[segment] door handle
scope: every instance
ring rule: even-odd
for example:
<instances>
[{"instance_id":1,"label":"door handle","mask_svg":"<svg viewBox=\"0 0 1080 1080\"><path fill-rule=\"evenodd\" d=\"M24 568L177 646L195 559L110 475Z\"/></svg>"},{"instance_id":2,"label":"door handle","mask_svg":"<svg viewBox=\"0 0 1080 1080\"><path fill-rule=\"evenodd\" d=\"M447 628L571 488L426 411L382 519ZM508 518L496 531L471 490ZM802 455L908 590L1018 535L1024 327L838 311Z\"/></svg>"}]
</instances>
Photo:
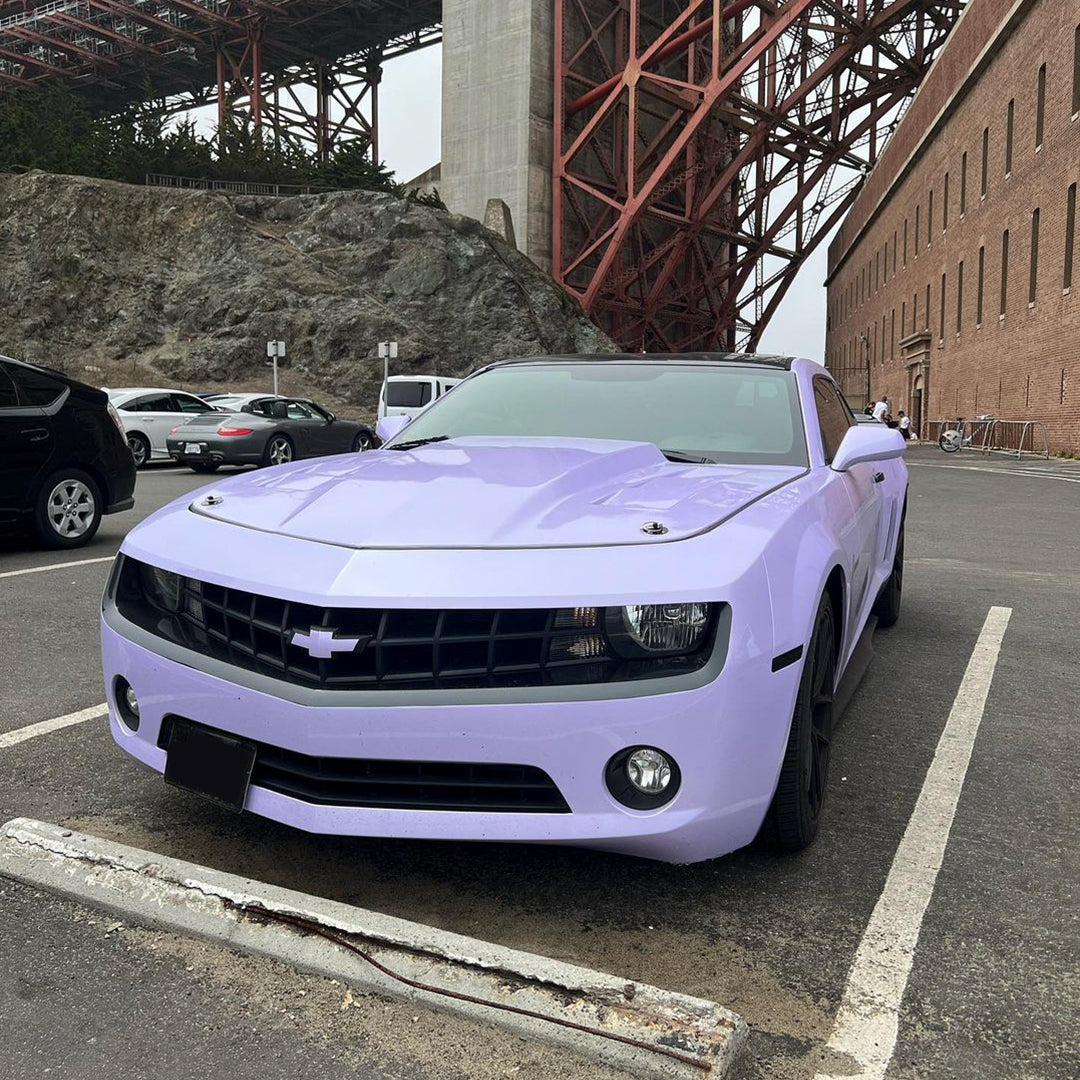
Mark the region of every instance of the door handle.
<instances>
[{"instance_id":1,"label":"door handle","mask_svg":"<svg viewBox=\"0 0 1080 1080\"><path fill-rule=\"evenodd\" d=\"M20 434L27 438L29 442L39 442L49 439L49 431L45 428L38 428L32 428L22 429Z\"/></svg>"},{"instance_id":2,"label":"door handle","mask_svg":"<svg viewBox=\"0 0 1080 1080\"><path fill-rule=\"evenodd\" d=\"M873 480L875 484L884 482L886 478L884 473L879 471L874 473Z\"/></svg>"}]
</instances>

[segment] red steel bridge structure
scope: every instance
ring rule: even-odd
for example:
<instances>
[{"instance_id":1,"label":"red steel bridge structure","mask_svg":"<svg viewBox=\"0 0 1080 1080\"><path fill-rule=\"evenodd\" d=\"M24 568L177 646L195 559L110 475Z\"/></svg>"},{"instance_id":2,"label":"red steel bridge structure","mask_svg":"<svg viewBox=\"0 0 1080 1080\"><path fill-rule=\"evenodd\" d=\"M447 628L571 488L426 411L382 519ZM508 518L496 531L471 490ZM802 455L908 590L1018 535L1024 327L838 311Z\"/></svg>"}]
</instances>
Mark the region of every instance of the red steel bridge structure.
<instances>
[{"instance_id":1,"label":"red steel bridge structure","mask_svg":"<svg viewBox=\"0 0 1080 1080\"><path fill-rule=\"evenodd\" d=\"M843 217L968 0L497 0L510 7L548 5L553 16L552 274L624 348L653 350L754 349L805 260ZM378 158L378 88L384 61L440 41L442 0L0 0L0 93L34 80L60 77L80 88L101 111L152 98L164 114L216 103L220 119L243 115L255 128L299 139L326 155L339 142L363 137Z\"/></svg>"}]
</instances>

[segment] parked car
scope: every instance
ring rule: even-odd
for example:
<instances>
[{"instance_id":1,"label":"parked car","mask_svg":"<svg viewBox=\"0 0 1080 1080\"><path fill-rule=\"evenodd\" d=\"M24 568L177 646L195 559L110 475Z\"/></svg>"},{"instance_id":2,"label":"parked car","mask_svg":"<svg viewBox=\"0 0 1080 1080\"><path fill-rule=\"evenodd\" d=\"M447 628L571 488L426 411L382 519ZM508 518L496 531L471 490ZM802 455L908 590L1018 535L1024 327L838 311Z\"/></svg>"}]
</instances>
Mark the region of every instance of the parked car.
<instances>
[{"instance_id":1,"label":"parked car","mask_svg":"<svg viewBox=\"0 0 1080 1080\"><path fill-rule=\"evenodd\" d=\"M383 420L384 448L353 459L324 460L227 480L172 504L129 533L107 588L101 641L112 732L120 747L189 791L316 833L580 844L674 862L700 861L740 848L762 831L784 851L812 842L823 814L835 717L865 665L872 626L895 623L901 605L907 477L899 433L857 423L826 368L806 360L725 355L625 356L504 361L475 374L392 437L404 420Z\"/></svg>"},{"instance_id":2,"label":"parked car","mask_svg":"<svg viewBox=\"0 0 1080 1080\"><path fill-rule=\"evenodd\" d=\"M196 472L211 473L223 465L278 465L298 459L368 450L377 444L377 435L369 426L356 422L337 419L333 413L307 399L252 395L238 395L225 399L215 399L214 404L220 407L235 407L238 411L225 415L221 412L195 417L172 429L167 438L168 453L178 462L189 465Z\"/></svg>"},{"instance_id":3,"label":"parked car","mask_svg":"<svg viewBox=\"0 0 1080 1080\"><path fill-rule=\"evenodd\" d=\"M381 419L387 416L415 415L447 392L462 380L432 376L390 376L381 389L377 416Z\"/></svg>"},{"instance_id":4,"label":"parked car","mask_svg":"<svg viewBox=\"0 0 1080 1080\"><path fill-rule=\"evenodd\" d=\"M73 549L89 542L96 535L102 515L123 511L134 506L135 468L125 441L122 425L106 394L50 369L0 356L0 529L11 531L29 527L44 546Z\"/></svg>"},{"instance_id":5,"label":"parked car","mask_svg":"<svg viewBox=\"0 0 1080 1080\"><path fill-rule=\"evenodd\" d=\"M188 392L156 388L108 389L109 398L121 417L128 445L137 468L143 468L149 461L168 459L166 440L170 430L191 417L213 414L218 411L213 405Z\"/></svg>"}]
</instances>

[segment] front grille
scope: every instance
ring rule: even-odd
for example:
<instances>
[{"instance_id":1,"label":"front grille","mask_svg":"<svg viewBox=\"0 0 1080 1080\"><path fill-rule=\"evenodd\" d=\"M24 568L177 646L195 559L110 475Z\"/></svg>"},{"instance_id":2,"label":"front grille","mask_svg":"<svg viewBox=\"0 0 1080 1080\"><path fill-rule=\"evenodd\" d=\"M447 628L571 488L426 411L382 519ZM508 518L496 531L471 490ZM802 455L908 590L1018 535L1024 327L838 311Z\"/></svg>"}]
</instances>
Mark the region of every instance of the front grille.
<instances>
[{"instance_id":1,"label":"front grille","mask_svg":"<svg viewBox=\"0 0 1080 1080\"><path fill-rule=\"evenodd\" d=\"M615 655L599 625L583 626L599 609L402 609L324 608L181 577L177 611L171 612L153 603L141 577L149 568L133 559L124 558L114 596L120 613L150 633L226 663L300 686L332 690L429 689L589 684L660 677L698 670L707 662L714 636L711 629L699 650L684 656L628 660ZM332 657L320 658L293 642L294 634L306 635L316 628L334 632Z\"/></svg>"},{"instance_id":2,"label":"front grille","mask_svg":"<svg viewBox=\"0 0 1080 1080\"><path fill-rule=\"evenodd\" d=\"M256 757L251 784L312 804L370 808L532 813L570 813L570 809L552 779L540 768L510 764L401 761L310 756L256 742ZM173 724L177 718L170 715L164 718L158 741L159 748L167 750Z\"/></svg>"}]
</instances>

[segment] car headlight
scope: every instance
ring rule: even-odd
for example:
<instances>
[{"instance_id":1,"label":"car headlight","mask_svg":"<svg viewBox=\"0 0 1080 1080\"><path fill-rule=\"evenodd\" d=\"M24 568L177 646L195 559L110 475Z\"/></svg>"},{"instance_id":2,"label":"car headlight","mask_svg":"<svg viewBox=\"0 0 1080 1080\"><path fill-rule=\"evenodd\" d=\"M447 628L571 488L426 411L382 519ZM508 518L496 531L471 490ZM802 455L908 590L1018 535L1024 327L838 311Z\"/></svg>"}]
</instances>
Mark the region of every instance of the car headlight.
<instances>
[{"instance_id":1,"label":"car headlight","mask_svg":"<svg viewBox=\"0 0 1080 1080\"><path fill-rule=\"evenodd\" d=\"M667 656L694 652L702 645L709 628L711 605L704 603L633 605L607 609L607 635L612 644L621 655L633 657Z\"/></svg>"},{"instance_id":2,"label":"car headlight","mask_svg":"<svg viewBox=\"0 0 1080 1080\"><path fill-rule=\"evenodd\" d=\"M171 613L178 612L181 606L183 579L177 574L152 566L141 564L142 585L148 598L154 606Z\"/></svg>"}]
</instances>

